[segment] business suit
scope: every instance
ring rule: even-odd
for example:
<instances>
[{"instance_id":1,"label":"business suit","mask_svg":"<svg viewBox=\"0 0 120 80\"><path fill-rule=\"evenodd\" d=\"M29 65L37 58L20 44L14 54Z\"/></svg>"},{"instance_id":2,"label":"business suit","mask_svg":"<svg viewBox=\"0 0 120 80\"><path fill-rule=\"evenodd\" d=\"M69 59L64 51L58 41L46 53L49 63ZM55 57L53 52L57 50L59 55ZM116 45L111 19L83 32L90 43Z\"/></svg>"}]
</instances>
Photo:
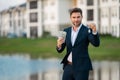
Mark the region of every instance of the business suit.
<instances>
[{"instance_id":1,"label":"business suit","mask_svg":"<svg viewBox=\"0 0 120 80\"><path fill-rule=\"evenodd\" d=\"M82 24L81 29L79 31L76 39L74 45L71 44L71 31L72 27L69 27L63 30L67 33L65 42L62 44L61 49L56 48L58 49L57 50L60 54L65 48L66 46L67 52L61 63L63 63L64 67L63 65L63 69L65 69L68 62L67 59L71 51L72 53L72 67L73 71L75 74L76 76L78 72L81 71L85 71L89 72L87 71L92 70L92 66L90 58L88 52L88 48L89 42L95 46L97 46L95 47L99 46L100 42L98 33L95 35L93 34L91 29L90 29L86 26ZM86 77L88 76L87 74ZM76 80L78 80L77 78Z\"/></svg>"}]
</instances>

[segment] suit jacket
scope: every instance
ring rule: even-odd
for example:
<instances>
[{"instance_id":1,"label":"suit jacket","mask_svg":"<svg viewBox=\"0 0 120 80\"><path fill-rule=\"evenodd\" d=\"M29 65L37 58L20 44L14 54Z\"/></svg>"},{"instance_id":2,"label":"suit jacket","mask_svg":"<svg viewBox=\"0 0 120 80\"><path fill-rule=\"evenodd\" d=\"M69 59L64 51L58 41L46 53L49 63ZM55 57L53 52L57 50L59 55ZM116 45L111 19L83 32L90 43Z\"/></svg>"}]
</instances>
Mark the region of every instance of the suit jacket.
<instances>
[{"instance_id":1,"label":"suit jacket","mask_svg":"<svg viewBox=\"0 0 120 80\"><path fill-rule=\"evenodd\" d=\"M60 54L65 48L66 46L66 54L61 63L65 64L64 65L63 68L63 70L66 64L67 64L67 60L68 56L72 50L72 61L73 69L74 71L85 70L92 70L92 66L88 51L88 48L89 42L93 45L97 47L98 45L99 47L100 42L98 33L95 35L92 34L92 30L87 27L86 26L82 24L82 25L78 33L76 40L74 44L74 46L72 46L71 39L71 35L72 27L69 27L63 30L67 33L65 43L63 43L61 49L56 48L58 49L57 50Z\"/></svg>"}]
</instances>

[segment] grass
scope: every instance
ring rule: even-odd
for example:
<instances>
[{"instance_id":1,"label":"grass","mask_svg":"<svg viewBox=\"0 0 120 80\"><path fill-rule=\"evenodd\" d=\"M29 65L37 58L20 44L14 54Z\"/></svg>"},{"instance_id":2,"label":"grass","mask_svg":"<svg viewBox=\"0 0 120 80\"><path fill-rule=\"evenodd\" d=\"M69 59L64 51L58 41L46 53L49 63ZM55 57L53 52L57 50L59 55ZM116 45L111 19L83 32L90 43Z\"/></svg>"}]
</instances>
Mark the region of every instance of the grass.
<instances>
[{"instance_id":1,"label":"grass","mask_svg":"<svg viewBox=\"0 0 120 80\"><path fill-rule=\"evenodd\" d=\"M94 47L90 45L89 48L90 55L92 59L99 60L120 60L120 38L115 38L108 36L106 36L102 37L104 36L100 37L100 42L101 42L99 47L97 48Z\"/></svg>"},{"instance_id":2,"label":"grass","mask_svg":"<svg viewBox=\"0 0 120 80\"><path fill-rule=\"evenodd\" d=\"M63 54L58 54L55 48L56 48L56 41L57 39L55 38L50 37L46 38L33 39L19 38L14 38L10 39L6 38L0 38L0 54L17 54L15 53L24 54L29 54L33 57L31 58L39 58L37 57L46 58L53 58L51 57L61 58L65 55L65 51L64 50ZM120 38L115 38L108 36L100 36L100 40L101 42L100 46L96 48L94 47L90 44L89 49L89 51L91 59L96 60L120 60Z\"/></svg>"},{"instance_id":3,"label":"grass","mask_svg":"<svg viewBox=\"0 0 120 80\"><path fill-rule=\"evenodd\" d=\"M49 57L56 57L57 54L55 53L57 53L55 49L56 41L56 39L54 38L48 38L34 39L17 38L11 39L1 38L0 41L0 53L3 54L7 54L5 53L10 54L18 53L23 54L29 53L27 54L29 54L33 57L44 57L42 58Z\"/></svg>"}]
</instances>

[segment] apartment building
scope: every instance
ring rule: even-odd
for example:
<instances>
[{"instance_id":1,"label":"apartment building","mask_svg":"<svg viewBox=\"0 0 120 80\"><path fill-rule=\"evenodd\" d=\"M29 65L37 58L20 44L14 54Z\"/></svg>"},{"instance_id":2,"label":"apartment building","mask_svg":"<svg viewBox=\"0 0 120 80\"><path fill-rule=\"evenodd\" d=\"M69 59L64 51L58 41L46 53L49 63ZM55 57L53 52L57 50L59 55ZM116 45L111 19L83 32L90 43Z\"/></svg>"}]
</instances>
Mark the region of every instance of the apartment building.
<instances>
[{"instance_id":1,"label":"apartment building","mask_svg":"<svg viewBox=\"0 0 120 80\"><path fill-rule=\"evenodd\" d=\"M70 23L68 11L72 4L73 3L69 0L44 0L43 3L43 11L42 9L43 13L43 22L44 30L51 33L52 36L56 36L58 34L56 34L59 30L63 30L63 28L68 26Z\"/></svg>"},{"instance_id":2,"label":"apartment building","mask_svg":"<svg viewBox=\"0 0 120 80\"><path fill-rule=\"evenodd\" d=\"M78 7L82 8L83 12L83 23L88 24L92 22L95 23L100 34L109 34L116 37L120 37L120 0L78 0L77 5Z\"/></svg>"},{"instance_id":3,"label":"apartment building","mask_svg":"<svg viewBox=\"0 0 120 80\"><path fill-rule=\"evenodd\" d=\"M101 0L100 3L100 7L99 5L100 11L100 33L103 34L111 34L111 35L116 37L120 37L120 0Z\"/></svg>"},{"instance_id":4,"label":"apartment building","mask_svg":"<svg viewBox=\"0 0 120 80\"><path fill-rule=\"evenodd\" d=\"M29 16L28 20L30 19L30 20L32 19L32 14L34 14L34 17L33 18L36 18L36 21L28 21L28 22L29 25L27 27L30 34L28 37L30 37L33 33L32 34L33 30L32 31L33 27L35 32L36 32L36 36L40 37L41 35L42 37L43 32L48 32L53 36L57 36L57 34L56 34L59 30L63 30L64 27L69 25L70 23L68 11L72 5L72 1L74 0L27 0L27 8L28 12L27 12L28 14L26 15L29 15L28 18ZM32 6L37 6L33 9L34 8L28 8ZM41 33L40 34L40 35L37 34ZM36 30L35 28L36 26Z\"/></svg>"},{"instance_id":5,"label":"apartment building","mask_svg":"<svg viewBox=\"0 0 120 80\"><path fill-rule=\"evenodd\" d=\"M20 36L22 32L23 33L26 33L27 38L35 38L40 37L42 36L44 32L48 32L53 36L57 36L57 32L60 30L63 30L63 28L70 26L71 23L69 17L69 9L75 7L79 7L82 9L83 13L83 23L86 25L90 23L95 23L98 31L101 34L109 34L116 37L120 37L120 0L27 0L26 6L23 7L17 6L16 7L5 10L0 13L0 35L5 36L10 32L13 33L15 33Z\"/></svg>"},{"instance_id":6,"label":"apartment building","mask_svg":"<svg viewBox=\"0 0 120 80\"><path fill-rule=\"evenodd\" d=\"M23 36L24 34L25 32L26 34L26 3L15 7L12 7L7 10L5 10L1 12L0 13L0 36L4 36L2 37L7 36L10 34L13 35L13 34L19 37Z\"/></svg>"},{"instance_id":7,"label":"apartment building","mask_svg":"<svg viewBox=\"0 0 120 80\"><path fill-rule=\"evenodd\" d=\"M42 20L42 5L41 1L43 0L27 0L27 21L26 19L27 23L27 38L34 38L41 37L43 33Z\"/></svg>"},{"instance_id":8,"label":"apartment building","mask_svg":"<svg viewBox=\"0 0 120 80\"><path fill-rule=\"evenodd\" d=\"M99 30L99 23L98 25L99 21L99 10L98 6L99 8L98 2L99 4L98 0L77 0L77 6L81 8L83 12L83 22L86 26L87 25L90 23L95 23L98 30Z\"/></svg>"}]
</instances>

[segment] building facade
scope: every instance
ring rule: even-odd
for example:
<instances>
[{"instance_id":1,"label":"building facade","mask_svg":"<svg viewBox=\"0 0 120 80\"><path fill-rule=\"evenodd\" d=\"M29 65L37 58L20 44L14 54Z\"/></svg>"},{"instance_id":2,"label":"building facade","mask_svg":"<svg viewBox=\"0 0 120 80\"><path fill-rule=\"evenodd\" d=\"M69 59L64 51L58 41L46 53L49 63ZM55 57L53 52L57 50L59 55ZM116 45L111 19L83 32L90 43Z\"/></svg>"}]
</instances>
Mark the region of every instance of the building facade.
<instances>
[{"instance_id":1,"label":"building facade","mask_svg":"<svg viewBox=\"0 0 120 80\"><path fill-rule=\"evenodd\" d=\"M53 36L57 36L57 34L56 34L58 31L63 29L64 27L69 25L70 23L68 11L71 6L72 6L72 2L69 0L27 0L28 7L27 6L28 14L26 15L29 15L28 18L29 16L28 20L33 18L30 17L32 17L31 15L31 14L35 14L36 15L36 20L39 20L35 22L39 25L34 24L36 23L34 22L32 22L28 21L29 26L28 24L27 28L30 29L30 26L34 25L35 27L35 25L39 28L41 29L35 29L39 31L40 31L41 35L37 37L39 37L42 36L43 32L48 32ZM40 6L38 7L37 7L33 9L34 8L29 8L31 6L35 5L33 6L38 5ZM33 32L34 31L28 30L29 31ZM36 30L36 34L38 34L37 32ZM34 19L35 17L35 16L33 17Z\"/></svg>"},{"instance_id":2,"label":"building facade","mask_svg":"<svg viewBox=\"0 0 120 80\"><path fill-rule=\"evenodd\" d=\"M9 33L14 33L18 35L19 36L21 36L21 33L26 33L27 38L33 38L42 37L42 36L44 32L48 32L53 36L57 36L57 32L60 30L63 30L63 28L70 26L71 23L69 18L69 9L75 7L79 7L82 9L83 13L83 23L86 25L90 23L95 23L97 27L98 32L101 34L109 34L116 37L120 37L120 0L27 0L26 6L19 6L5 10L0 13L0 35L5 36ZM23 16L20 16L21 15Z\"/></svg>"},{"instance_id":3,"label":"building facade","mask_svg":"<svg viewBox=\"0 0 120 80\"><path fill-rule=\"evenodd\" d=\"M10 35L9 34L13 35L13 34L19 37L23 36L26 32L26 4L22 4L22 5L14 7L11 7L10 9L2 11L1 13L0 11L0 36L4 36L3 37Z\"/></svg>"},{"instance_id":4,"label":"building facade","mask_svg":"<svg viewBox=\"0 0 120 80\"><path fill-rule=\"evenodd\" d=\"M43 3L44 4L42 9L43 13L43 21L44 31L50 32L52 36L56 36L56 34L59 30L63 30L64 27L68 26L70 22L69 17L68 11L66 11L70 8L71 4L71 1L67 0L44 0Z\"/></svg>"},{"instance_id":5,"label":"building facade","mask_svg":"<svg viewBox=\"0 0 120 80\"><path fill-rule=\"evenodd\" d=\"M120 0L78 0L77 5L77 6L82 8L83 12L84 19L83 20L84 23L87 24L91 23L91 22L95 23L100 34L109 34L116 37L120 37Z\"/></svg>"},{"instance_id":6,"label":"building facade","mask_svg":"<svg viewBox=\"0 0 120 80\"><path fill-rule=\"evenodd\" d=\"M41 37L43 33L42 17L42 5L41 0L27 0L27 11L26 9L27 13L27 21L26 19L27 23L27 38L34 38Z\"/></svg>"}]
</instances>

